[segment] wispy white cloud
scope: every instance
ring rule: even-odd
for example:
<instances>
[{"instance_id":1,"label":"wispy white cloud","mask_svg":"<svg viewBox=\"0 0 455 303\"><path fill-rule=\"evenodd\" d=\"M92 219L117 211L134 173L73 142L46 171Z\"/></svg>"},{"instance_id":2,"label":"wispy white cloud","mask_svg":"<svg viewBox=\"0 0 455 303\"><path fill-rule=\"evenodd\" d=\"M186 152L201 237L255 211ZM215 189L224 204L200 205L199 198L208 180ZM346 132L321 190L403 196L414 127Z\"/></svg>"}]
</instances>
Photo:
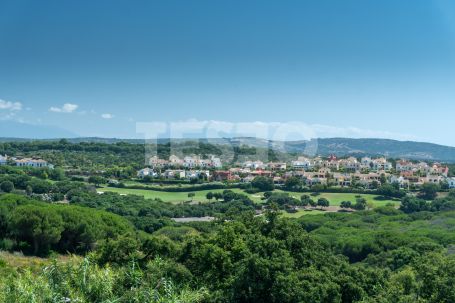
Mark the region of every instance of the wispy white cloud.
<instances>
[{"instance_id":1,"label":"wispy white cloud","mask_svg":"<svg viewBox=\"0 0 455 303\"><path fill-rule=\"evenodd\" d=\"M109 113L105 113L100 116L104 119L110 119L114 118L114 115L113 115Z\"/></svg>"},{"instance_id":2,"label":"wispy white cloud","mask_svg":"<svg viewBox=\"0 0 455 303\"><path fill-rule=\"evenodd\" d=\"M0 110L18 111L22 110L22 103L18 102L14 102L2 100L0 98Z\"/></svg>"},{"instance_id":3,"label":"wispy white cloud","mask_svg":"<svg viewBox=\"0 0 455 303\"><path fill-rule=\"evenodd\" d=\"M75 111L79 106L75 104L67 103L66 103L61 107L51 107L50 106L49 111L59 113L71 113Z\"/></svg>"}]
</instances>

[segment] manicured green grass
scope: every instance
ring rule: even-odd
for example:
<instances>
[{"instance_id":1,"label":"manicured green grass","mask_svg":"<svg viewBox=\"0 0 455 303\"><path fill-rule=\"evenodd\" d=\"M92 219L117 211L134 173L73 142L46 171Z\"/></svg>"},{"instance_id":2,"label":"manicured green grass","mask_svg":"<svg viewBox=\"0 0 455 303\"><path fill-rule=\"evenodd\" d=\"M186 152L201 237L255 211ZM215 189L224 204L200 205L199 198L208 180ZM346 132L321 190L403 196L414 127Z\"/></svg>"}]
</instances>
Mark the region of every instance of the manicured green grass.
<instances>
[{"instance_id":1,"label":"manicured green grass","mask_svg":"<svg viewBox=\"0 0 455 303\"><path fill-rule=\"evenodd\" d=\"M187 197L189 192L169 192L148 190L136 189L121 188L107 187L97 189L100 192L108 192L106 191L115 192L121 194L131 194L144 196L147 199L153 199L158 198L166 202L171 202L176 203L191 200ZM209 190L193 191L195 194L192 201L204 202L208 202L205 195L209 192L224 192L220 189L218 190ZM249 195L252 200L256 202L260 202L260 194L255 195ZM245 194L244 190L238 189L232 189L232 191Z\"/></svg>"},{"instance_id":2,"label":"manicured green grass","mask_svg":"<svg viewBox=\"0 0 455 303\"><path fill-rule=\"evenodd\" d=\"M387 199L385 200L380 199L380 196L376 195L368 194L342 193L319 193L318 195L314 196L308 193L292 192L287 192L292 196L300 200L301 194L309 194L312 199L316 200L323 197L329 200L331 206L339 206L342 201L350 201L355 204L358 195L366 199L367 203L371 203L375 206L383 206L389 203L393 203L395 205L399 205L400 201L398 200ZM280 192L282 191L276 190Z\"/></svg>"},{"instance_id":3,"label":"manicured green grass","mask_svg":"<svg viewBox=\"0 0 455 303\"><path fill-rule=\"evenodd\" d=\"M164 201L176 203L190 200L188 197L188 192L170 192L136 189L106 187L98 189L98 191L103 192L109 191L121 194L131 194L144 196L147 199L151 199L158 198ZM321 193L316 196L311 196L315 200L321 197L327 198L329 201L331 206L339 206L342 201L350 201L355 204L358 195L367 200L367 204L371 202L374 206L382 206L388 203L392 203L399 206L399 201L387 199L388 200L379 200L377 195L365 194L343 193ZM219 190L208 190L194 191L196 197L193 197L193 201L204 202L208 202L205 195L210 191L214 193L224 191L221 189ZM252 194L248 194L240 189L232 189L234 192L241 193L248 195L254 202L259 203L263 200L261 200L262 193ZM289 192L290 195L298 199L304 193L296 192ZM276 190L276 192L284 192L280 190ZM308 211L304 213L314 213L309 211Z\"/></svg>"}]
</instances>

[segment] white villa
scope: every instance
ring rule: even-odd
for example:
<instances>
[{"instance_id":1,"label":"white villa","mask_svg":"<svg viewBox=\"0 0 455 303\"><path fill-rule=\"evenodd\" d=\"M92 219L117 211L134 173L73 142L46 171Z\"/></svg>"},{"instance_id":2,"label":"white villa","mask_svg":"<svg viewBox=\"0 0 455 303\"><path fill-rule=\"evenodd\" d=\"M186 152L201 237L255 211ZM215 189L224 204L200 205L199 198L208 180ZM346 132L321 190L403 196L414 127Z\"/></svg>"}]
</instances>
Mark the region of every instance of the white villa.
<instances>
[{"instance_id":1,"label":"white villa","mask_svg":"<svg viewBox=\"0 0 455 303\"><path fill-rule=\"evenodd\" d=\"M137 177L142 178L149 176L152 177L157 177L158 175L159 174L152 169L150 168L145 168L140 170L137 173Z\"/></svg>"},{"instance_id":2,"label":"white villa","mask_svg":"<svg viewBox=\"0 0 455 303\"><path fill-rule=\"evenodd\" d=\"M291 162L291 164L292 168L297 169L312 169L314 166L314 162L309 159L305 157L298 157L298 159Z\"/></svg>"},{"instance_id":3,"label":"white villa","mask_svg":"<svg viewBox=\"0 0 455 303\"><path fill-rule=\"evenodd\" d=\"M449 178L448 177L447 181L450 189L454 189L455 187L455 178L453 177Z\"/></svg>"},{"instance_id":4,"label":"white villa","mask_svg":"<svg viewBox=\"0 0 455 303\"><path fill-rule=\"evenodd\" d=\"M245 161L242 165L243 168L255 169L265 169L266 167L266 165L261 161Z\"/></svg>"},{"instance_id":5,"label":"white villa","mask_svg":"<svg viewBox=\"0 0 455 303\"><path fill-rule=\"evenodd\" d=\"M197 168L195 167L203 168L207 168L211 167L218 168L222 167L221 159L214 156L212 154L209 159L203 159L199 156L188 156L184 157L183 162L183 166L186 168Z\"/></svg>"},{"instance_id":6,"label":"white villa","mask_svg":"<svg viewBox=\"0 0 455 303\"><path fill-rule=\"evenodd\" d=\"M191 170L189 171L185 171L185 178L188 179L196 179L202 176L206 177L208 180L210 177L210 172L207 170Z\"/></svg>"},{"instance_id":7,"label":"white villa","mask_svg":"<svg viewBox=\"0 0 455 303\"><path fill-rule=\"evenodd\" d=\"M13 160L16 166L25 167L32 167L39 168L46 167L53 168L53 165L42 159L38 158L15 158Z\"/></svg>"},{"instance_id":8,"label":"white villa","mask_svg":"<svg viewBox=\"0 0 455 303\"><path fill-rule=\"evenodd\" d=\"M400 188L402 189L406 189L409 188L410 182L402 176L398 176L392 175L390 179L390 182L393 183L398 183Z\"/></svg>"},{"instance_id":9,"label":"white villa","mask_svg":"<svg viewBox=\"0 0 455 303\"><path fill-rule=\"evenodd\" d=\"M369 157L363 157L360 162L361 164L361 168L370 169L370 170L379 171L387 171L392 169L393 167L392 163L387 161L385 158L381 157L382 158L373 159Z\"/></svg>"},{"instance_id":10,"label":"white villa","mask_svg":"<svg viewBox=\"0 0 455 303\"><path fill-rule=\"evenodd\" d=\"M149 159L149 165L156 168L160 167L160 168L165 166L168 165L169 162L163 159L158 158L157 156L154 156Z\"/></svg>"},{"instance_id":11,"label":"white villa","mask_svg":"<svg viewBox=\"0 0 455 303\"><path fill-rule=\"evenodd\" d=\"M360 163L361 161L362 168L369 168L373 167L371 165L371 163L374 161L369 157L362 157Z\"/></svg>"},{"instance_id":12,"label":"white villa","mask_svg":"<svg viewBox=\"0 0 455 303\"><path fill-rule=\"evenodd\" d=\"M186 175L185 170L175 170L167 169L163 174L164 177L168 179L176 178L181 179L185 178Z\"/></svg>"},{"instance_id":13,"label":"white villa","mask_svg":"<svg viewBox=\"0 0 455 303\"><path fill-rule=\"evenodd\" d=\"M339 166L343 168L350 171L359 171L361 168L361 164L357 159L353 157L349 157L348 159L343 159L339 160Z\"/></svg>"},{"instance_id":14,"label":"white villa","mask_svg":"<svg viewBox=\"0 0 455 303\"><path fill-rule=\"evenodd\" d=\"M5 156L0 155L0 165L5 165L7 162L7 158L6 154Z\"/></svg>"}]
</instances>

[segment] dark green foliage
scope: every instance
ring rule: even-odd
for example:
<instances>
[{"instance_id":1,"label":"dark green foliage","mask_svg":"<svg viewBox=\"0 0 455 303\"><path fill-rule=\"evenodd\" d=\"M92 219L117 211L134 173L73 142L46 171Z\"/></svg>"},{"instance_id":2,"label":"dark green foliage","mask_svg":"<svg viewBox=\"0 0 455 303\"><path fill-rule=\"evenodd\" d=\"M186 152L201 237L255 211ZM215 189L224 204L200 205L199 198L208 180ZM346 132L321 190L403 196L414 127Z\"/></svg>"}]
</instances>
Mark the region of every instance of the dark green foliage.
<instances>
[{"instance_id":1,"label":"dark green foliage","mask_svg":"<svg viewBox=\"0 0 455 303\"><path fill-rule=\"evenodd\" d=\"M366 207L366 203L367 205L366 199L361 197L362 198L358 198L357 197L356 202L353 206L354 209L359 210L364 210Z\"/></svg>"},{"instance_id":2,"label":"dark green foliage","mask_svg":"<svg viewBox=\"0 0 455 303\"><path fill-rule=\"evenodd\" d=\"M401 210L407 213L411 213L421 211L429 211L431 208L431 202L428 202L425 200L413 197L405 197L402 201L400 207Z\"/></svg>"},{"instance_id":3,"label":"dark green foliage","mask_svg":"<svg viewBox=\"0 0 455 303\"><path fill-rule=\"evenodd\" d=\"M104 184L108 181L106 179L100 176L90 176L88 180L88 182L93 184L97 186L101 186L99 185Z\"/></svg>"},{"instance_id":4,"label":"dark green foliage","mask_svg":"<svg viewBox=\"0 0 455 303\"><path fill-rule=\"evenodd\" d=\"M290 190L296 190L300 189L303 184L302 179L297 177L291 177L287 179L286 180L284 185L285 189Z\"/></svg>"},{"instance_id":5,"label":"dark green foliage","mask_svg":"<svg viewBox=\"0 0 455 303\"><path fill-rule=\"evenodd\" d=\"M261 191L272 191L274 188L273 180L270 178L261 176L257 176L259 177L256 177L252 180L251 185L252 187L257 189Z\"/></svg>"},{"instance_id":6,"label":"dark green foliage","mask_svg":"<svg viewBox=\"0 0 455 303\"><path fill-rule=\"evenodd\" d=\"M208 192L206 195L206 197L209 201L213 199L214 197L213 193L212 192Z\"/></svg>"},{"instance_id":7,"label":"dark green foliage","mask_svg":"<svg viewBox=\"0 0 455 303\"><path fill-rule=\"evenodd\" d=\"M3 195L0 199L0 230L3 240L0 245L8 246L8 236L16 243L22 242L29 246L30 252L34 252L34 239L39 239L37 254L45 254L46 250L82 253L92 250L91 259L103 266L111 264L112 268L95 277L103 284L92 284L106 292L91 292L72 279L78 275L59 276L61 269L54 268L50 290L55 298L64 290L75 285L71 295L82 293L87 303L96 298L121 298L118 302L137 302L137 298L148 298L143 287L160 288L159 279L172 280L183 288L206 289L205 302L328 302L332 303L369 302L409 302L410 298L421 298L420 302L454 302L453 277L455 273L455 260L447 253L455 242L455 236L452 231L455 225L455 213L451 211L418 211L407 214L388 205L371 211L305 216L297 220L281 219L277 205L313 200L304 194L299 201L282 193L269 195L269 207L262 216L254 216L253 212L242 210L231 214L232 207L252 203L243 196L227 191L222 194L222 201L206 205L212 207L228 206L220 211L228 220L194 224L190 227L165 222L151 235L133 230L126 221L115 215L89 208L64 205L52 205L15 195ZM168 211L177 212L191 205L173 205L162 202L112 194L99 195L76 187L70 194L73 203L124 213L125 217L138 224L135 218L164 220L162 215ZM0 285L8 285L2 294L14 300L25 294L3 280L0 273ZM35 295L44 295L38 285L47 285L47 280L40 276L36 286L28 286ZM450 195L446 199L438 200L437 205L444 207L454 198ZM87 283L96 283L91 275ZM18 273L15 279L25 279ZM117 281L115 287L109 281ZM59 186L66 191L68 186Z\"/></svg>"},{"instance_id":8,"label":"dark green foliage","mask_svg":"<svg viewBox=\"0 0 455 303\"><path fill-rule=\"evenodd\" d=\"M101 211L73 206L61 205L52 205L15 195L2 195L0 199L0 238L13 238L15 245L20 245L25 252L37 255L47 255L51 249L63 253L85 253L94 248L97 241L109 237L114 238L127 232L132 232L132 227L129 223L118 216Z\"/></svg>"},{"instance_id":9,"label":"dark green foliage","mask_svg":"<svg viewBox=\"0 0 455 303\"><path fill-rule=\"evenodd\" d=\"M439 184L427 183L426 183L421 186L421 187L419 195L420 198L428 200L432 200L436 198L437 197L437 193L440 189L440 188Z\"/></svg>"},{"instance_id":10,"label":"dark green foliage","mask_svg":"<svg viewBox=\"0 0 455 303\"><path fill-rule=\"evenodd\" d=\"M326 207L328 207L330 205L330 201L329 203L328 199L324 198L319 198L317 202L317 205L321 207L321 208Z\"/></svg>"},{"instance_id":11,"label":"dark green foliage","mask_svg":"<svg viewBox=\"0 0 455 303\"><path fill-rule=\"evenodd\" d=\"M351 268L344 259L332 255L326 247L311 237L298 225L289 221L279 219L275 216L269 216L267 220L245 216L240 221L223 224L220 230L207 239L193 240L185 250L182 259L183 263L211 289L213 294L212 302L351 302L365 298L370 291L384 282L384 274L380 271L375 272L358 268Z\"/></svg>"},{"instance_id":12,"label":"dark green foliage","mask_svg":"<svg viewBox=\"0 0 455 303\"><path fill-rule=\"evenodd\" d=\"M62 217L57 213L56 209L32 205L25 205L15 208L11 213L9 221L9 230L12 236L19 241L27 242L31 247L31 251L36 255L46 255L49 251L51 246L57 244L61 237L61 234L64 230Z\"/></svg>"},{"instance_id":13,"label":"dark green foliage","mask_svg":"<svg viewBox=\"0 0 455 303\"><path fill-rule=\"evenodd\" d=\"M301 201L301 205L304 206L313 205L314 203L314 202L309 195L302 195L300 199Z\"/></svg>"},{"instance_id":14,"label":"dark green foliage","mask_svg":"<svg viewBox=\"0 0 455 303\"><path fill-rule=\"evenodd\" d=\"M400 208L403 212L410 213L424 211L440 211L455 210L455 198L451 195L449 195L445 198L439 198L432 201L429 201L422 199L414 197L406 197L402 200Z\"/></svg>"},{"instance_id":15,"label":"dark green foliage","mask_svg":"<svg viewBox=\"0 0 455 303\"><path fill-rule=\"evenodd\" d=\"M407 193L402 190L400 190L398 184L394 184L384 183L376 190L377 194L382 195L387 197L391 197L400 198L404 197L406 194Z\"/></svg>"},{"instance_id":16,"label":"dark green foliage","mask_svg":"<svg viewBox=\"0 0 455 303\"><path fill-rule=\"evenodd\" d=\"M107 192L101 195L83 190L69 191L68 197L71 203L76 205L105 210L124 217L131 221L137 228L151 233L165 226L175 224L169 218L190 217L197 217L212 216L224 214L229 210L231 215L246 211L252 211L256 207L252 201L245 195L239 194L226 189L223 193L213 193L216 201L212 203L206 203L192 204L188 203L176 204L169 203L158 200L148 200L141 196L136 196L132 195L122 196L116 193Z\"/></svg>"},{"instance_id":17,"label":"dark green foliage","mask_svg":"<svg viewBox=\"0 0 455 303\"><path fill-rule=\"evenodd\" d=\"M267 204L277 204L281 209L283 205L284 206L295 206L300 205L302 204L301 200L294 198L287 193L283 193L277 192L279 193L273 192L270 196L267 201Z\"/></svg>"},{"instance_id":18,"label":"dark green foliage","mask_svg":"<svg viewBox=\"0 0 455 303\"><path fill-rule=\"evenodd\" d=\"M340 207L343 208L351 208L352 206L352 202L350 201L343 201L340 203Z\"/></svg>"},{"instance_id":19,"label":"dark green foliage","mask_svg":"<svg viewBox=\"0 0 455 303\"><path fill-rule=\"evenodd\" d=\"M1 192L2 191L8 193L12 192L14 189L14 184L10 181L3 181L0 185Z\"/></svg>"}]
</instances>

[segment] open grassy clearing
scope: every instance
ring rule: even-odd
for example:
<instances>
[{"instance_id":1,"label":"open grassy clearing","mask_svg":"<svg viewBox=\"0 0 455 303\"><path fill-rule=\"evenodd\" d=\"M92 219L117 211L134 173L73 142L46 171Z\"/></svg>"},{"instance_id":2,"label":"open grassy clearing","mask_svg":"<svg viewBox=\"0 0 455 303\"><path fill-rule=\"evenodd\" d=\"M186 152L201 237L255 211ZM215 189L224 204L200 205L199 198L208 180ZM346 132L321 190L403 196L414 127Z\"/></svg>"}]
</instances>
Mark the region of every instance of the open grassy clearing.
<instances>
[{"instance_id":1,"label":"open grassy clearing","mask_svg":"<svg viewBox=\"0 0 455 303\"><path fill-rule=\"evenodd\" d=\"M400 201L398 200L386 199L382 199L382 197L377 195L369 194L344 193L318 193L318 195L309 194L313 200L316 200L323 197L329 200L331 206L339 206L342 201L350 201L353 203L355 203L358 196L362 197L366 199L367 203L371 203L375 206L383 206L389 203L393 203L395 205L399 205ZM287 192L292 196L299 199L303 193L297 192ZM284 191L276 190L278 192L282 192Z\"/></svg>"},{"instance_id":2,"label":"open grassy clearing","mask_svg":"<svg viewBox=\"0 0 455 303\"><path fill-rule=\"evenodd\" d=\"M127 194L144 196L147 199L153 199L158 198L166 202L178 203L184 201L191 200L187 197L189 192L169 192L148 190L136 189L121 188L107 187L102 188L98 188L98 192L108 192L106 191L115 192L121 194ZM193 197L193 201L204 202L209 202L206 198L206 194L209 192L223 192L223 189L219 189L217 190L211 190L191 191L196 195ZM254 195L249 195L252 200L256 202L260 202L261 194L252 194ZM245 194L244 190L238 189L232 189L232 191Z\"/></svg>"},{"instance_id":3,"label":"open grassy clearing","mask_svg":"<svg viewBox=\"0 0 455 303\"><path fill-rule=\"evenodd\" d=\"M131 194L143 196L147 199L153 199L158 198L164 201L176 203L189 200L188 195L189 192L169 192L148 190L123 188L105 187L97 189L100 192L116 192L120 194ZM317 195L311 197L315 200L322 197L327 198L329 201L331 206L339 206L342 201L350 201L354 204L358 196L360 196L366 199L367 203L371 203L375 206L382 206L391 203L399 206L399 200L385 199L384 201L379 195L366 194L344 193L320 193ZM205 202L209 202L206 198L206 194L209 192L224 192L221 188L220 190L208 190L194 191L195 195L192 201ZM249 194L240 189L232 189L234 192L241 193L248 195L254 202L258 203L262 202L261 197L263 193ZM289 192L290 195L299 199L303 193L297 192ZM314 213L309 210L304 213ZM276 192L283 192L282 190L276 190Z\"/></svg>"},{"instance_id":4,"label":"open grassy clearing","mask_svg":"<svg viewBox=\"0 0 455 303\"><path fill-rule=\"evenodd\" d=\"M27 268L34 272L37 272L41 270L43 266L50 264L54 259L58 262L66 263L73 259L77 259L78 257L74 255L54 255L50 258L42 258L34 256L27 256L20 253L11 253L4 251L0 251L0 269L4 266L6 265L12 268L20 268L22 269Z\"/></svg>"}]
</instances>

